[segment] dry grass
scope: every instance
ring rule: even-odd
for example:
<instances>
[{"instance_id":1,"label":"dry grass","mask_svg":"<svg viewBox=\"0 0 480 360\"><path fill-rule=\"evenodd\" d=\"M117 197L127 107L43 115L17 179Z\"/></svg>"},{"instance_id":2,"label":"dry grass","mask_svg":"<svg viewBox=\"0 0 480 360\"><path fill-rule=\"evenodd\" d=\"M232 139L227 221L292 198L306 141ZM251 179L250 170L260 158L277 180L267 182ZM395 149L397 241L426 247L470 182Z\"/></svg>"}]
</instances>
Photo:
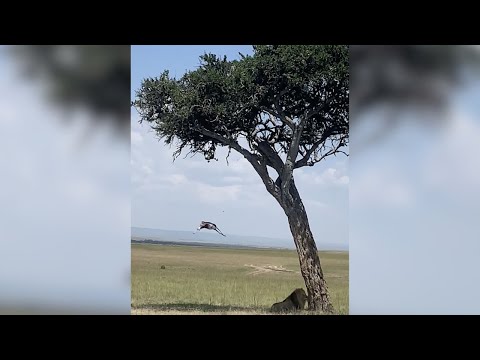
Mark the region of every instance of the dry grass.
<instances>
[{"instance_id":1,"label":"dry grass","mask_svg":"<svg viewBox=\"0 0 480 360\"><path fill-rule=\"evenodd\" d=\"M298 257L295 251L287 250L240 249L132 244L132 314L253 314L268 314L268 310L273 303L281 301L296 288L305 286L299 271ZM330 292L331 299L337 313L348 314L348 252L320 252L320 258ZM267 269L252 273L251 264L256 269Z\"/></svg>"}]
</instances>

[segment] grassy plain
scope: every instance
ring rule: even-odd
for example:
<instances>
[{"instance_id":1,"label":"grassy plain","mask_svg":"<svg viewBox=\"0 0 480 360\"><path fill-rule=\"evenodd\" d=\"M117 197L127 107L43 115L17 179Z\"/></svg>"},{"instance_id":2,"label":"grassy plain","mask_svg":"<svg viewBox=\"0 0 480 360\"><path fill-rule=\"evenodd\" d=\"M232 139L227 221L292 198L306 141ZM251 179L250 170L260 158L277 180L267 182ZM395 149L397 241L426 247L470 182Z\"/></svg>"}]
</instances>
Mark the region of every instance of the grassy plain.
<instances>
[{"instance_id":1,"label":"grassy plain","mask_svg":"<svg viewBox=\"0 0 480 360\"><path fill-rule=\"evenodd\" d=\"M132 314L268 314L268 310L273 303L284 300L296 288L301 287L305 289L304 281L299 271L298 257L296 252L292 250L260 249L243 249L189 246L173 246L146 244L132 244ZM327 251L319 254L333 305L337 314L348 314L349 252L337 252Z\"/></svg>"}]
</instances>

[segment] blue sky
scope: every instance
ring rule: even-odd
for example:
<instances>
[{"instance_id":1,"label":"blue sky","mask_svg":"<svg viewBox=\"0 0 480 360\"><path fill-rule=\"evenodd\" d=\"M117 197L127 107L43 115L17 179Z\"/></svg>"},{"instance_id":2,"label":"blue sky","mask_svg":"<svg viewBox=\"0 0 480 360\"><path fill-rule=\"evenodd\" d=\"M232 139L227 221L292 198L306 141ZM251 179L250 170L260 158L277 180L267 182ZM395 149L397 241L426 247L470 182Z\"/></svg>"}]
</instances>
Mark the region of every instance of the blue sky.
<instances>
[{"instance_id":1,"label":"blue sky","mask_svg":"<svg viewBox=\"0 0 480 360\"><path fill-rule=\"evenodd\" d=\"M219 154L219 161L208 163L199 156L183 159L183 155L172 164L173 150L159 142L146 125L139 125L137 112L132 107L132 226L179 230L194 230L201 220L214 221L226 234L292 238L284 212L271 196L267 193L261 180L248 162L233 151L227 167L224 148ZM310 168L296 169L296 181L307 209L310 222L317 244L321 248L322 242L348 246L348 181L347 160L346 156L338 156ZM167 68L172 76L181 77L186 70L195 69L199 64L199 55L210 52L233 59L239 57L238 53L252 54L252 46L132 46L132 99L143 78L157 76ZM244 221L250 222L253 226L245 227Z\"/></svg>"}]
</instances>

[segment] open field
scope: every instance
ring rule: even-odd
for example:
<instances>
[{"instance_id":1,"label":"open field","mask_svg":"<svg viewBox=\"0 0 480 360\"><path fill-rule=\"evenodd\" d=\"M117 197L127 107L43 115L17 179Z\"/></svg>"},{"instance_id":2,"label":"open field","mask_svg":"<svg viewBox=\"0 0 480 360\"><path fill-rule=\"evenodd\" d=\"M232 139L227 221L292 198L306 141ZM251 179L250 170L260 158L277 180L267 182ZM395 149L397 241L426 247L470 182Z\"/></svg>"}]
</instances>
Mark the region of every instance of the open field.
<instances>
[{"instance_id":1,"label":"open field","mask_svg":"<svg viewBox=\"0 0 480 360\"><path fill-rule=\"evenodd\" d=\"M266 314L272 304L283 300L297 287L306 288L299 271L297 252L290 250L260 249L239 249L141 244L132 244L132 314ZM348 252L320 252L320 258L329 289L332 302L337 314L348 314Z\"/></svg>"}]
</instances>

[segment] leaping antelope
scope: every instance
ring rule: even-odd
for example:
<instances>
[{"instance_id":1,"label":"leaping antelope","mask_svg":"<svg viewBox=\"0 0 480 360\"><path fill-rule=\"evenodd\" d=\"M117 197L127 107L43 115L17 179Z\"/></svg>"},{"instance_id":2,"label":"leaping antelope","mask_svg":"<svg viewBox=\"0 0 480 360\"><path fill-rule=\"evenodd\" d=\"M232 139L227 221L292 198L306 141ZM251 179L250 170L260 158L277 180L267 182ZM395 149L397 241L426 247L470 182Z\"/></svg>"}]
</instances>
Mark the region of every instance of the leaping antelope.
<instances>
[{"instance_id":1,"label":"leaping antelope","mask_svg":"<svg viewBox=\"0 0 480 360\"><path fill-rule=\"evenodd\" d=\"M197 229L197 231L199 231L204 228L206 229L218 231L217 232L220 234L226 237L226 235L225 235L220 231L216 225L210 222L202 221Z\"/></svg>"}]
</instances>

